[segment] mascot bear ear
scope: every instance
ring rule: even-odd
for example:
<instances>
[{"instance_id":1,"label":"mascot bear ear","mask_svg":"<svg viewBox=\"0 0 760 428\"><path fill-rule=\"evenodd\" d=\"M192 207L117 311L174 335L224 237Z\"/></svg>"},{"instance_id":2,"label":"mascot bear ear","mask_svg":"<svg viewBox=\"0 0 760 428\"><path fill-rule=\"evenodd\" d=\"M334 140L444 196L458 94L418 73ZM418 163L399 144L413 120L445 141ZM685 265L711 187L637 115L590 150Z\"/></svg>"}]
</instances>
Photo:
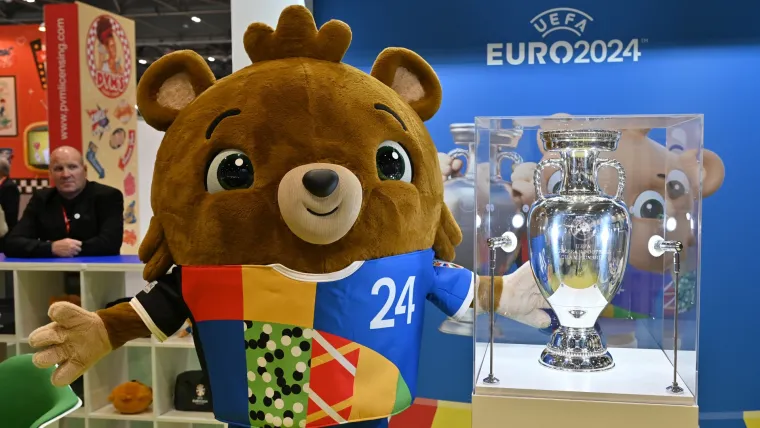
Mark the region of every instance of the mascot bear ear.
<instances>
[{"instance_id":1,"label":"mascot bear ear","mask_svg":"<svg viewBox=\"0 0 760 428\"><path fill-rule=\"evenodd\" d=\"M157 130L164 131L168 129L180 112L184 108L215 83L215 78L213 73L201 56L193 51L185 50L173 52L162 57L148 67L139 82L137 89L137 102L140 113L148 124Z\"/></svg>"},{"instance_id":2,"label":"mascot bear ear","mask_svg":"<svg viewBox=\"0 0 760 428\"><path fill-rule=\"evenodd\" d=\"M381 52L375 61L370 74L398 93L402 99L412 107L422 120L426 121L434 116L440 106L442 98L442 89L437 76L432 68L424 59L414 52L404 48L387 48Z\"/></svg>"}]
</instances>

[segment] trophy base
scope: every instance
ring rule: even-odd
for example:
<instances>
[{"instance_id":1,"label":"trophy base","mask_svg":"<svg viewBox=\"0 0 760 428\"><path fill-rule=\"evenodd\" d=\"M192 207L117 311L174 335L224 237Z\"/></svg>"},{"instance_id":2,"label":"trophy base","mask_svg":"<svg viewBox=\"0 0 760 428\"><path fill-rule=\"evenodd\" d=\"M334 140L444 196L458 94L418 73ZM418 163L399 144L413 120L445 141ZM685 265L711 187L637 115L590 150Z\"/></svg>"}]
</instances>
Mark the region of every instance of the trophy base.
<instances>
[{"instance_id":1,"label":"trophy base","mask_svg":"<svg viewBox=\"0 0 760 428\"><path fill-rule=\"evenodd\" d=\"M539 361L543 366L557 370L575 372L596 372L609 370L613 368L615 364L603 341L599 331L594 328L571 328L560 326L553 333L547 346L541 355Z\"/></svg>"}]
</instances>

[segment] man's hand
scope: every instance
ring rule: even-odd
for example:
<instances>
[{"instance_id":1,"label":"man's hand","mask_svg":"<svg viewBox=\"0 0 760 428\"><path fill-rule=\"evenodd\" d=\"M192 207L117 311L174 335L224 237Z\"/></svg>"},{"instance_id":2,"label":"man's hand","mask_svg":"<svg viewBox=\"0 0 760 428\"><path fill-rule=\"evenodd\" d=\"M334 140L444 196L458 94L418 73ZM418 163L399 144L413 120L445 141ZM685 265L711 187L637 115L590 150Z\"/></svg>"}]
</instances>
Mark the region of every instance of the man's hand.
<instances>
[{"instance_id":1,"label":"man's hand","mask_svg":"<svg viewBox=\"0 0 760 428\"><path fill-rule=\"evenodd\" d=\"M90 312L68 302L57 302L50 306L48 313L53 322L39 328L32 332L29 338L29 345L35 348L43 348L35 353L33 359L34 364L41 368L45 368L58 364L51 380L55 386L62 386L69 385L104 356L112 350L107 331L102 319L95 313Z\"/></svg>"},{"instance_id":2,"label":"man's hand","mask_svg":"<svg viewBox=\"0 0 760 428\"><path fill-rule=\"evenodd\" d=\"M74 257L78 255L81 251L81 247L82 245L81 241L67 238L53 242L51 247L53 254L59 257Z\"/></svg>"}]
</instances>

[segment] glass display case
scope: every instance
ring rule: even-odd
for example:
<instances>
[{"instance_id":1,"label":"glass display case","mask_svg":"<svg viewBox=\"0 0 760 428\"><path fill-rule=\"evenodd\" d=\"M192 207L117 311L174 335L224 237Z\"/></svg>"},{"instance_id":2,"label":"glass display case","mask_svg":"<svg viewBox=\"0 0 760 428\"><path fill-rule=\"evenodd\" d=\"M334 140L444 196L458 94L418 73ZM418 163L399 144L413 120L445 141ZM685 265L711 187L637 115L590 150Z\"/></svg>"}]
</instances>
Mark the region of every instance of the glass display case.
<instances>
[{"instance_id":1,"label":"glass display case","mask_svg":"<svg viewBox=\"0 0 760 428\"><path fill-rule=\"evenodd\" d=\"M716 185L709 180L722 180L722 162L703 148L703 116L699 115L629 116L578 116L558 115L549 117L478 117L475 121L475 206L485 208L475 214L474 270L481 278L476 296L474 339L473 427L518 426L649 427L697 427L697 346L699 313L701 200ZM504 159L519 159L506 180L495 179ZM525 257L505 257L514 264L504 267L505 254L521 254ZM509 210L502 209L505 194L512 199ZM721 174L704 174L717 167ZM508 135L511 144L501 144Z\"/></svg>"},{"instance_id":2,"label":"glass display case","mask_svg":"<svg viewBox=\"0 0 760 428\"><path fill-rule=\"evenodd\" d=\"M455 174L444 179L444 202L452 214L462 233L462 240L456 249L456 257L453 262L475 272L474 248L476 237L476 228L480 227L487 208L502 217L511 218L522 210L515 203L508 189L512 172L523 161L516 150L521 135L518 129L504 131L490 141L489 148L496 162L493 166L485 163L480 163L482 187L491 182L499 184L490 195L489 204L482 200L476 206L475 201L476 140L474 123L456 123L449 125L453 140L457 147L446 154L449 158L458 160L462 165ZM446 334L469 336L473 334L474 311L470 309L464 316L457 319L449 316L439 327L439 331ZM514 265L519 254L515 252L498 252L496 256L496 267L504 272ZM525 222L515 222L496 226L501 232L512 231L518 236L522 236Z\"/></svg>"}]
</instances>

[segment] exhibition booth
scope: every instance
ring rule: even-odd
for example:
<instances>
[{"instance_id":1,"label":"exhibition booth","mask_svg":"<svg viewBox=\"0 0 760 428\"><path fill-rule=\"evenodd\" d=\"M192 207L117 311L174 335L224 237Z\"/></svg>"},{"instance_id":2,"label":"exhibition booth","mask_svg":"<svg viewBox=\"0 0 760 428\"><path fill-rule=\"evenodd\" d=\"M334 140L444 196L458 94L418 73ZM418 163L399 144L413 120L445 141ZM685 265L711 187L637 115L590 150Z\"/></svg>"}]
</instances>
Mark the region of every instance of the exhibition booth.
<instances>
[{"instance_id":1,"label":"exhibition booth","mask_svg":"<svg viewBox=\"0 0 760 428\"><path fill-rule=\"evenodd\" d=\"M489 428L493 427L760 428L760 373L750 362L759 345L751 337L757 291L741 272L752 268L751 245L760 235L742 219L751 218L755 199L739 183L750 183L759 145L751 112L760 90L760 30L735 27L705 1L667 5L651 0L625 6L578 0L572 4L495 2L384 2L231 0L233 74L217 80L201 55L167 54L138 75L137 24L130 18L80 2L44 3L44 23L0 26L0 151L21 191L20 216L34 191L53 186L48 170L52 150L73 145L83 154L88 180L113 186L124 195L124 230L120 256L22 259L0 256L0 381L4 361L41 351L32 346L41 327L57 321L56 339L85 371L56 390L74 393L43 425L70 428L345 427L368 428ZM124 345L92 358L87 335L116 340L120 323L131 326ZM69 321L54 318L49 309L63 301L84 310ZM162 306L150 299L163 292L181 306ZM102 330L76 330L88 319L101 319ZM711 22L711 34L700 34L697 22Z\"/></svg>"}]
</instances>

